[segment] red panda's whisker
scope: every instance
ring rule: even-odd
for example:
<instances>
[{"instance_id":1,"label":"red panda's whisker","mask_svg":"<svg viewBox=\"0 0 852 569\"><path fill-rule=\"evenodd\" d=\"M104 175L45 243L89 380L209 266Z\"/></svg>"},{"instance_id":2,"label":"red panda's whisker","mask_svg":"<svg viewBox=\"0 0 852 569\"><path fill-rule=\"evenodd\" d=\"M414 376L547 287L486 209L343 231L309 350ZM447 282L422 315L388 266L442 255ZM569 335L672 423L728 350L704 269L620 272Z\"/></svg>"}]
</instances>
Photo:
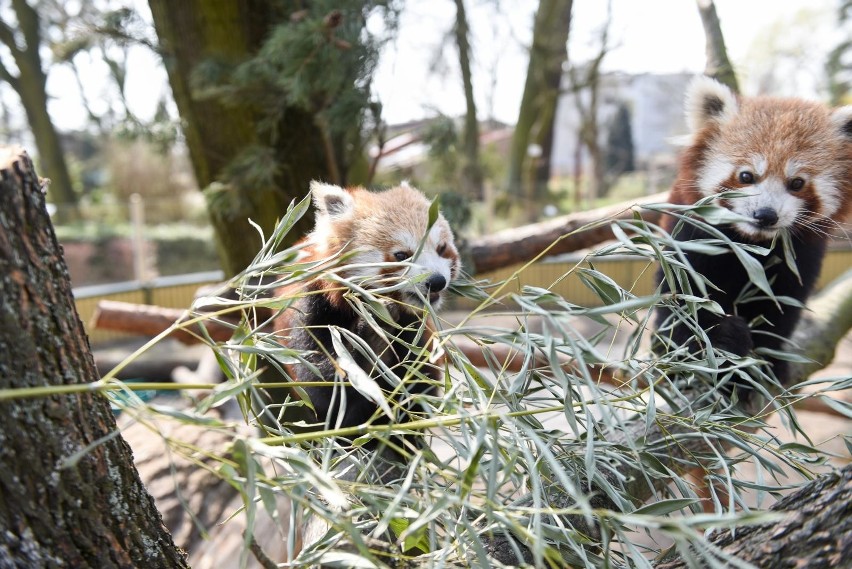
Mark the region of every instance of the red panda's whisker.
<instances>
[{"instance_id":1,"label":"red panda's whisker","mask_svg":"<svg viewBox=\"0 0 852 569\"><path fill-rule=\"evenodd\" d=\"M695 329L705 329L712 346L744 357L754 349L782 350L799 321L801 308L781 308L769 299L772 295L792 298L805 303L820 273L822 259L832 231L844 230L839 220L852 209L852 174L847 152L852 125L847 109L831 109L820 103L796 99L736 96L731 90L710 78L699 77L691 84L686 101L687 119L693 135L691 145L683 152L669 202L680 205L710 202L711 193L723 207L745 216L744 223L720 221L715 232L696 225L672 237L680 241L706 239L720 232L735 245L757 244L787 258L787 263L774 266L773 255L759 260L771 281L758 286L768 295L766 299L742 301L740 293L754 282L735 254L719 258L697 250L683 253L695 272L718 286L706 295L722 309L722 314L696 313L697 322L668 324L687 305L657 307L654 326L688 354L695 354L705 347L696 345ZM815 187L814 192L827 203L817 203L813 211L801 210L805 202L794 193L803 187L778 192L784 180L815 178L826 172L836 186L828 189ZM765 357L778 384L787 385L791 378L786 360L772 356ZM692 278L684 283L663 278L659 272L662 293L681 293L675 287L689 288ZM679 211L665 217L661 225L670 231L679 224ZM737 383L735 387L743 401L753 389L749 385ZM749 196L743 201L735 202L729 191ZM786 248L792 249L795 267L790 266ZM670 345L661 345L654 350L672 350ZM714 226L711 215L705 221Z\"/></svg>"}]
</instances>

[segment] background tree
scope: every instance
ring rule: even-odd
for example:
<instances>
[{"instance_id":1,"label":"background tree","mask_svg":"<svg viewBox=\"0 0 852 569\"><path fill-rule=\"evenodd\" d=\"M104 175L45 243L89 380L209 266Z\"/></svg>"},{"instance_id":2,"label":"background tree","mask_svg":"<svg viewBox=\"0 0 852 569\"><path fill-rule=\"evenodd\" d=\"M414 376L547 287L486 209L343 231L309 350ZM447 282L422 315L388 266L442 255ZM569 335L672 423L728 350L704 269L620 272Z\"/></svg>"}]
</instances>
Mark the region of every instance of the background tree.
<instances>
[{"instance_id":1,"label":"background tree","mask_svg":"<svg viewBox=\"0 0 852 569\"><path fill-rule=\"evenodd\" d=\"M291 200L305 196L310 180L319 179L342 184L362 182L368 171L363 155L366 129L379 122L380 106L371 102L370 79L378 57L379 39L364 28L367 17L378 11L384 15L388 31L394 29L396 9L392 1L356 1L338 9L336 2L318 1L302 5L289 2L252 0L237 5L227 0L193 0L176 4L163 0L149 2L198 183L204 189L224 268L230 275L244 268L260 248L260 239L247 220L252 219L268 236ZM291 240L308 228L304 219Z\"/></svg>"},{"instance_id":2,"label":"background tree","mask_svg":"<svg viewBox=\"0 0 852 569\"><path fill-rule=\"evenodd\" d=\"M720 22L713 0L696 0L705 33L706 43L706 58L705 75L712 77L732 89L736 93L740 92L735 71L728 57Z\"/></svg>"},{"instance_id":3,"label":"background tree","mask_svg":"<svg viewBox=\"0 0 852 569\"><path fill-rule=\"evenodd\" d=\"M511 196L519 196L523 190L523 180L532 177L532 182L527 190L527 199L533 200L538 189L545 187L549 177L549 161L553 138L553 125L563 72L563 63L568 59L567 44L571 21L572 0L540 0L533 24L533 36L527 73L517 121L512 139L508 161L507 190ZM534 156L530 156L530 148L533 144L536 149Z\"/></svg>"},{"instance_id":4,"label":"background tree","mask_svg":"<svg viewBox=\"0 0 852 569\"><path fill-rule=\"evenodd\" d=\"M838 24L841 30L845 32L841 41L830 53L826 65L826 70L828 77L829 89L831 104L835 105L848 104L852 85L852 0L841 0L838 9Z\"/></svg>"},{"instance_id":5,"label":"background tree","mask_svg":"<svg viewBox=\"0 0 852 569\"><path fill-rule=\"evenodd\" d=\"M55 64L64 63L71 70L78 88L81 101L89 120L100 136L107 138L113 135L125 136L129 134L156 139L163 147L170 147L175 139L174 130L165 111L168 101L161 99L158 111L151 122L147 124L132 110L127 97L128 78L130 74L128 64L132 48L142 46L159 55L159 50L153 30L136 11L122 2L108 1L104 7L89 2L79 3L64 0L42 0L39 6L40 12L51 20L54 32L49 41ZM103 109L96 109L80 71L81 65L102 62L108 71L102 90L110 93L108 97L100 97Z\"/></svg>"},{"instance_id":6,"label":"background tree","mask_svg":"<svg viewBox=\"0 0 852 569\"><path fill-rule=\"evenodd\" d=\"M626 104L622 102L618 106L615 114L611 120L607 132L607 138L605 150L604 161L606 175L610 183L624 173L635 170L633 140L632 136L630 111Z\"/></svg>"},{"instance_id":7,"label":"background tree","mask_svg":"<svg viewBox=\"0 0 852 569\"><path fill-rule=\"evenodd\" d=\"M8 69L0 59L0 80L6 83L18 94L34 137L40 161L43 165L45 174L51 181L48 191L57 208L58 219L74 220L79 216L76 196L64 155L59 135L48 112L48 95L46 89L47 77L41 55L43 44L43 28L45 24L33 5L24 0L11 0L11 11L0 12L0 42L11 55L11 60L17 69ZM15 22L8 19L7 15L14 15Z\"/></svg>"},{"instance_id":8,"label":"background tree","mask_svg":"<svg viewBox=\"0 0 852 569\"><path fill-rule=\"evenodd\" d=\"M455 0L456 8L456 16L455 33L466 104L466 110L463 134L463 162L460 174L462 191L470 199L481 199L483 192L483 174L479 156L479 131L471 68L471 51L469 37L470 33L465 9L464 0Z\"/></svg>"},{"instance_id":9,"label":"background tree","mask_svg":"<svg viewBox=\"0 0 852 569\"><path fill-rule=\"evenodd\" d=\"M601 66L611 47L609 43L609 32L612 19L612 0L607 0L606 9L606 17L599 30L599 49L595 57L585 64L570 66L568 72L570 79L569 89L573 92L573 98L580 121L578 136L577 163L575 167L576 177L575 189L578 203L580 194L579 174L585 174L586 186L585 199L592 200L605 196L609 188L607 181L604 157L604 148L600 141L600 92L602 80ZM581 157L580 145L586 149L591 163L588 169L580 163Z\"/></svg>"}]
</instances>

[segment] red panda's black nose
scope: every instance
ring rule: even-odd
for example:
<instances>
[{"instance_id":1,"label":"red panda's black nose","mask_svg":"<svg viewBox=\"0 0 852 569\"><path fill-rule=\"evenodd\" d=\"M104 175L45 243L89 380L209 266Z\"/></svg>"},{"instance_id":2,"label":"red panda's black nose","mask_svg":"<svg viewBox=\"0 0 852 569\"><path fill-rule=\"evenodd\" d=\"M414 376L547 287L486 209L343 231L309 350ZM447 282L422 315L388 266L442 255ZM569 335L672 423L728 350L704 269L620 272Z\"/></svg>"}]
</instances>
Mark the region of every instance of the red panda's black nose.
<instances>
[{"instance_id":1,"label":"red panda's black nose","mask_svg":"<svg viewBox=\"0 0 852 569\"><path fill-rule=\"evenodd\" d=\"M424 283L427 290L432 293L436 293L442 291L447 285L447 281L445 277L439 274L432 274Z\"/></svg>"},{"instance_id":2,"label":"red panda's black nose","mask_svg":"<svg viewBox=\"0 0 852 569\"><path fill-rule=\"evenodd\" d=\"M758 226L765 228L774 226L778 221L778 214L774 209L767 207L763 207L756 210L752 215Z\"/></svg>"}]
</instances>

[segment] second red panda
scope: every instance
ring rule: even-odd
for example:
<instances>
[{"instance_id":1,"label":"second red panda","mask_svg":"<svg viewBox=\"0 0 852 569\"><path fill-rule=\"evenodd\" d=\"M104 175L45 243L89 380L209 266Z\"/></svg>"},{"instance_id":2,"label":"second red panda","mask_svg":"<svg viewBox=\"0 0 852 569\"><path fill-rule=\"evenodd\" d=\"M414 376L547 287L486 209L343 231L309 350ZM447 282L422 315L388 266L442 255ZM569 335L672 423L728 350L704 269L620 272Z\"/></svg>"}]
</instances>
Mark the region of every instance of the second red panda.
<instances>
[{"instance_id":1,"label":"second red panda","mask_svg":"<svg viewBox=\"0 0 852 569\"><path fill-rule=\"evenodd\" d=\"M380 192L372 192L362 188L347 189L313 181L311 191L316 213L315 228L302 240L304 261L321 261L349 253L344 266L334 269L341 277L352 280L365 290L381 290L385 307L393 322L384 322L376 316L370 323L354 309L347 298L351 290L327 277L308 282L300 290L281 291L287 293L299 292L299 299L274 320L274 329L284 346L304 353L305 363L287 366L291 379L299 382L338 381L338 386L305 386L318 421L332 428L359 425L369 421L388 422L376 402L351 385L341 386L349 373L361 373L342 364L338 350L342 341L356 366L379 385L391 408L408 410L418 394L434 392L434 383L441 375L440 361L435 361L432 344L434 328L424 308L426 302L437 309L452 280L459 275L460 261L449 224L440 213L430 227L430 203L421 192L405 184ZM369 346L368 354L345 339L348 334ZM388 370L395 376L396 381L388 381Z\"/></svg>"},{"instance_id":2,"label":"second red panda","mask_svg":"<svg viewBox=\"0 0 852 569\"><path fill-rule=\"evenodd\" d=\"M743 217L741 221L716 227L724 236L737 243L758 245L771 250L767 256L752 255L760 262L776 297L787 297L802 303L809 297L819 275L829 238L829 231L839 226L852 210L852 106L831 109L819 103L793 99L762 97L736 97L728 88L708 78L699 78L690 87L686 102L687 120L693 132L692 142L683 155L669 201L676 204L692 204L702 198L721 194L720 204ZM744 356L753 349L771 364L776 377L785 385L790 381L787 362L772 353L784 350L801 316L801 307L758 295L740 303L737 298L752 279L740 260L731 252L716 256L692 250L685 255L694 270L708 279L707 295L723 309L724 317L699 309L698 323L715 347ZM655 322L662 336L671 340L670 347L695 342L695 330L671 317L675 306L659 308ZM683 242L715 238L702 228L684 222L674 237ZM787 264L779 235L788 233L795 258L795 271ZM670 291L669 282L663 281L663 292L688 292L683 290ZM671 231L675 225L674 217L663 223ZM730 190L746 196L723 198Z\"/></svg>"}]
</instances>

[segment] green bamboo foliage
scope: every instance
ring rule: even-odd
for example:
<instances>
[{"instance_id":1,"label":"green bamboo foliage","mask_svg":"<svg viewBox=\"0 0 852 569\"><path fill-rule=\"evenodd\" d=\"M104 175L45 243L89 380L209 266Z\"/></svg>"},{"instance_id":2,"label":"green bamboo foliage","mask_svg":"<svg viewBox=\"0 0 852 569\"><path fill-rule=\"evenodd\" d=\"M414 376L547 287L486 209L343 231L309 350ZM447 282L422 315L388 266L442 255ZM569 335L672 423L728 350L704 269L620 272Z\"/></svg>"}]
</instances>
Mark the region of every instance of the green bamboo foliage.
<instances>
[{"instance_id":1,"label":"green bamboo foliage","mask_svg":"<svg viewBox=\"0 0 852 569\"><path fill-rule=\"evenodd\" d=\"M706 528L733 528L767 521L771 515L745 505L744 492L775 493L810 477L813 466L827 458L809 444L783 444L765 428L769 412L782 411L792 429L798 428L789 393L752 357L740 358L713 350L701 355L677 350L656 357L648 351L649 309L672 300L662 295L637 296L594 268L596 259L626 255L659 261L664 279L687 284L691 275L698 288L713 286L694 275L683 254L685 247L721 252L733 247L744 260L748 249L720 238L700 243L680 243L640 217L612 223L617 240L596 250L573 269L603 303L593 308L578 305L541 287L510 294L502 283L457 282L455 292L478 300L481 306L457 323L432 314L439 328L437 349L447 361L437 394L415 395L407 389L416 382L432 381L424 371L432 362L426 352L397 378L363 340L344 329L334 331L336 358L348 381L364 394L376 393L375 375L351 368L353 353L365 354L378 363L372 374L383 374L394 388L393 398L384 399L375 416L393 416L391 424L370 423L345 429L332 424L307 429L298 411L310 403L286 376L286 364L304 361L304 354L281 346L274 332L264 326L277 311L287 310L300 294L272 296L273 286L303 283L322 275L342 287L353 307L379 332L391 323L385 294L402 283L347 280L335 271L349 262L345 256L322 264L300 260L298 247L281 247L287 232L309 207L307 199L292 206L249 268L230 284L241 297L213 296L199 300L190 316L223 319L235 328L232 341L212 344L228 379L188 410L155 408L126 396L118 403L138 417L164 413L180 421L233 433L230 449L205 449L221 466L215 474L229 480L243 495L247 552L259 509L265 509L275 520L276 497L292 500L292 516L280 522L289 544L295 544L303 527L313 524L323 528L317 540L292 553L287 566L396 567L497 567L501 547L540 567L652 567L654 558L669 547L687 558L714 567L741 566L703 540ZM744 409L715 386L733 380L751 382L765 395L757 409ZM701 223L693 214L715 221L731 214L707 200L692 207L656 205L681 217L681 223ZM209 416L209 408L236 400L257 436ZM678 317L689 322L699 306L708 306L702 289L681 296ZM699 471L711 478L711 513L704 513L691 472ZM455 344L462 340L478 345L485 363L474 364ZM384 440L403 460L364 449L370 440ZM264 391L271 387L290 387L290 396L271 403ZM392 402L416 397L416 411L405 415ZM475 316L487 311L515 324L497 326ZM767 294L766 278L755 272L752 294ZM510 367L499 354L504 347L516 351L518 360ZM758 482L741 476L744 464L758 470ZM270 369L280 373L277 383L261 385ZM781 478L781 469L801 474L799 481ZM623 335L622 348L614 348L613 334ZM846 377L823 390L841 389ZM188 452L175 440L173 452Z\"/></svg>"}]
</instances>

